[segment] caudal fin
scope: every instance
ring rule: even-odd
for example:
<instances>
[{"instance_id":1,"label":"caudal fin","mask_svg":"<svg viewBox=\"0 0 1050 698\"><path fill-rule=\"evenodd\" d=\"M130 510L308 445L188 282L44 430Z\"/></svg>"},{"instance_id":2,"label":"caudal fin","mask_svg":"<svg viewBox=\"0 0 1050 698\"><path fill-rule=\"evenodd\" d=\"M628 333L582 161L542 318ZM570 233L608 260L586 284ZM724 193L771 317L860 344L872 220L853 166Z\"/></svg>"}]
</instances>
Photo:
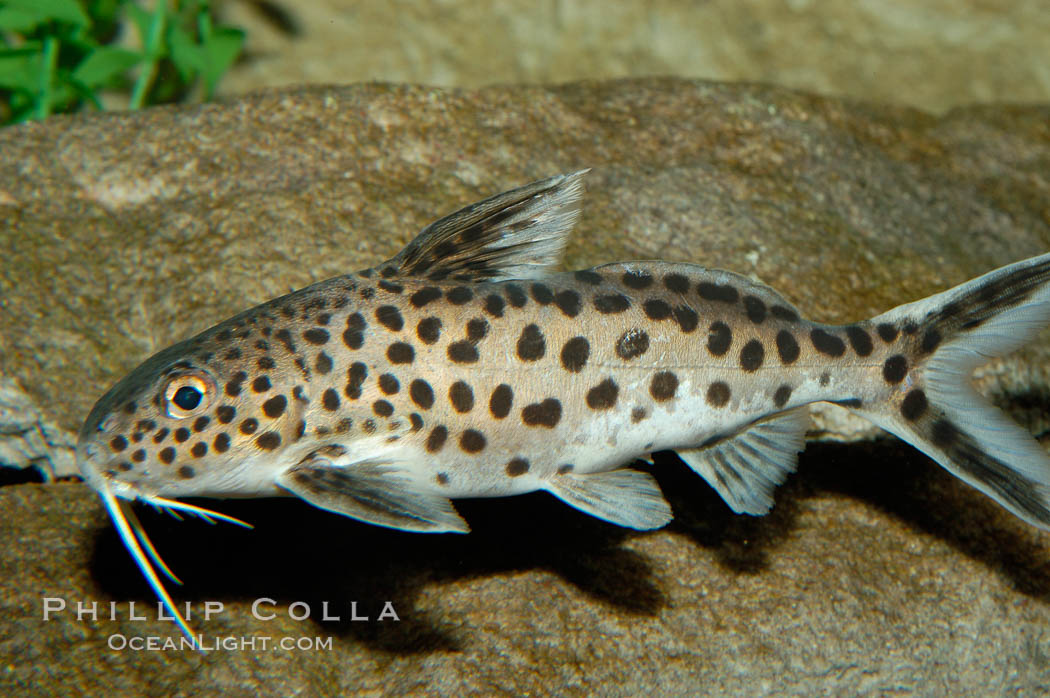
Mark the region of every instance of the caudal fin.
<instances>
[{"instance_id":1,"label":"caudal fin","mask_svg":"<svg viewBox=\"0 0 1050 698\"><path fill-rule=\"evenodd\" d=\"M1050 529L1050 457L1032 436L974 390L970 376L977 366L1017 349L1050 323L1050 253L1009 265L935 296L896 308L871 321L885 340L902 333L894 343L903 350L886 361L884 372L887 382L899 386L890 403L877 410L869 406L859 411L866 417L924 452L952 473L987 494L1021 518L1044 529Z\"/></svg>"}]
</instances>

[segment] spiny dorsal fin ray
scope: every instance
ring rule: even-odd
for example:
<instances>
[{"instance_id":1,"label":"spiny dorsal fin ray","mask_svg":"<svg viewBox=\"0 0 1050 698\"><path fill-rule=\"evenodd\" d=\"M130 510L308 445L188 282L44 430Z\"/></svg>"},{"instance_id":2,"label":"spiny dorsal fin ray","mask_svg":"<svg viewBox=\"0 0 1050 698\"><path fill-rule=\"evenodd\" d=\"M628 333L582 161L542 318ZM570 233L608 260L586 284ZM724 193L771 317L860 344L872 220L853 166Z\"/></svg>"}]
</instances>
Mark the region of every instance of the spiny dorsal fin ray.
<instances>
[{"instance_id":1,"label":"spiny dorsal fin ray","mask_svg":"<svg viewBox=\"0 0 1050 698\"><path fill-rule=\"evenodd\" d=\"M457 513L447 498L415 491L409 479L395 467L389 464L369 461L354 463L350 465L333 465L331 460L321 455L313 455L281 474L275 482L281 487L320 508L373 524L396 529L423 532L468 532L470 527Z\"/></svg>"},{"instance_id":2,"label":"spiny dorsal fin ray","mask_svg":"<svg viewBox=\"0 0 1050 698\"><path fill-rule=\"evenodd\" d=\"M665 525L674 517L654 478L647 473L629 469L619 470L581 475L571 474L556 475L545 483L545 488L564 502L588 514L622 526L642 530L656 529Z\"/></svg>"},{"instance_id":3,"label":"spiny dorsal fin ray","mask_svg":"<svg viewBox=\"0 0 1050 698\"><path fill-rule=\"evenodd\" d=\"M678 456L696 472L705 478L735 512L756 515L768 513L773 504L773 490L797 467L797 455L804 448L805 434L809 421L806 409L797 408L753 425L733 437L710 446L692 449L677 449Z\"/></svg>"},{"instance_id":4,"label":"spiny dorsal fin ray","mask_svg":"<svg viewBox=\"0 0 1050 698\"><path fill-rule=\"evenodd\" d=\"M555 176L477 202L429 225L395 257L382 266L396 269L398 275L430 278L437 280L449 278L474 281L537 277L546 273L558 262L568 234L578 218L583 176L590 170L582 170L574 173Z\"/></svg>"}]
</instances>

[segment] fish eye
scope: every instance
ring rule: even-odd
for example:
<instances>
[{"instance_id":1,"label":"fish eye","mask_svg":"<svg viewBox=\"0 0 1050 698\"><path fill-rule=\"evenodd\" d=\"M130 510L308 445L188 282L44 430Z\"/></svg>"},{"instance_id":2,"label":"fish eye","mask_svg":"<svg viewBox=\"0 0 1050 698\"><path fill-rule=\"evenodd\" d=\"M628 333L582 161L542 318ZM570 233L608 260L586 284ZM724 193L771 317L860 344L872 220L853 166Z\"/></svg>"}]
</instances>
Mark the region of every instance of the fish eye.
<instances>
[{"instance_id":1,"label":"fish eye","mask_svg":"<svg viewBox=\"0 0 1050 698\"><path fill-rule=\"evenodd\" d=\"M194 372L177 375L169 379L164 390L164 402L167 414L171 417L178 419L190 417L205 411L212 401L215 393L215 385L213 380L206 374L202 372Z\"/></svg>"}]
</instances>

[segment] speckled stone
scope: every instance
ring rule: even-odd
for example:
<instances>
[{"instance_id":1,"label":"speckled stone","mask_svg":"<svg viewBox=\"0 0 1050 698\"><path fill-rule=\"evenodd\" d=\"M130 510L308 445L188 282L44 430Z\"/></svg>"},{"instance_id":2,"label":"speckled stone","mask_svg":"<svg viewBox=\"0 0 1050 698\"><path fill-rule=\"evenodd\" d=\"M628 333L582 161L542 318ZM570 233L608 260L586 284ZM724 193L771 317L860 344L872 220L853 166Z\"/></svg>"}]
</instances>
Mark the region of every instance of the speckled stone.
<instances>
[{"instance_id":1,"label":"speckled stone","mask_svg":"<svg viewBox=\"0 0 1050 698\"><path fill-rule=\"evenodd\" d=\"M154 350L273 295L390 257L426 223L477 198L550 174L592 166L584 212L566 254L569 269L636 257L691 261L752 274L782 291L812 318L836 322L862 318L1050 248L1050 106L959 109L946 116L817 97L775 88L669 79L456 91L379 85L260 92L226 104L62 118L0 130L0 372L27 390L44 420L72 432L108 385ZM41 596L153 604L153 598L89 491L79 484L0 487L0 693L208 693L217 687L268 692L652 694L713 693L1033 693L1050 690L1049 537L1020 522L896 441L811 445L770 517L734 517L706 485L668 455L655 468L675 510L676 522L663 531L639 535L587 518L542 495L461 505L474 532L465 537L410 535L364 526L295 502L218 502L217 508L259 524L254 532L144 516L160 551L187 583L178 599L224 601L228 613L196 626L208 635L333 636L333 650L305 652L132 653L106 649L111 633L172 634L169 622L40 620ZM1050 346L1042 338L1016 357L983 369L978 383L1037 435L1048 428ZM258 597L339 604L394 602L400 624L257 621L249 608Z\"/></svg>"}]
</instances>

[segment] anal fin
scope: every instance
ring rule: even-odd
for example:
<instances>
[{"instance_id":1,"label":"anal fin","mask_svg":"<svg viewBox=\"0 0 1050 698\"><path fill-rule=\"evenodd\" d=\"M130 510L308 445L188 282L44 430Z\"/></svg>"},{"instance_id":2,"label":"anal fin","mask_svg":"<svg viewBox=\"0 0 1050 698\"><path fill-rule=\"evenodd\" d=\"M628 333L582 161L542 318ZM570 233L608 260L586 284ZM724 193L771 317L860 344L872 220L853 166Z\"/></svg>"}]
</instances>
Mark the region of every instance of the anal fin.
<instances>
[{"instance_id":1,"label":"anal fin","mask_svg":"<svg viewBox=\"0 0 1050 698\"><path fill-rule=\"evenodd\" d=\"M469 526L457 513L447 498L414 490L412 481L391 464L368 461L336 466L326 457L315 454L280 475L276 484L317 507L379 526L421 532L469 532Z\"/></svg>"},{"instance_id":2,"label":"anal fin","mask_svg":"<svg viewBox=\"0 0 1050 698\"><path fill-rule=\"evenodd\" d=\"M797 455L804 447L809 418L805 408L797 408L751 426L737 435L709 446L689 449L676 449L679 457L697 473L705 478L735 512L756 515L766 514L773 506L773 491L797 466Z\"/></svg>"},{"instance_id":3,"label":"anal fin","mask_svg":"<svg viewBox=\"0 0 1050 698\"><path fill-rule=\"evenodd\" d=\"M666 525L673 517L669 504L664 498L654 478L649 474L629 469L578 475L573 473L556 475L545 483L545 488L564 502L588 514L619 525L640 530L656 529Z\"/></svg>"}]
</instances>

